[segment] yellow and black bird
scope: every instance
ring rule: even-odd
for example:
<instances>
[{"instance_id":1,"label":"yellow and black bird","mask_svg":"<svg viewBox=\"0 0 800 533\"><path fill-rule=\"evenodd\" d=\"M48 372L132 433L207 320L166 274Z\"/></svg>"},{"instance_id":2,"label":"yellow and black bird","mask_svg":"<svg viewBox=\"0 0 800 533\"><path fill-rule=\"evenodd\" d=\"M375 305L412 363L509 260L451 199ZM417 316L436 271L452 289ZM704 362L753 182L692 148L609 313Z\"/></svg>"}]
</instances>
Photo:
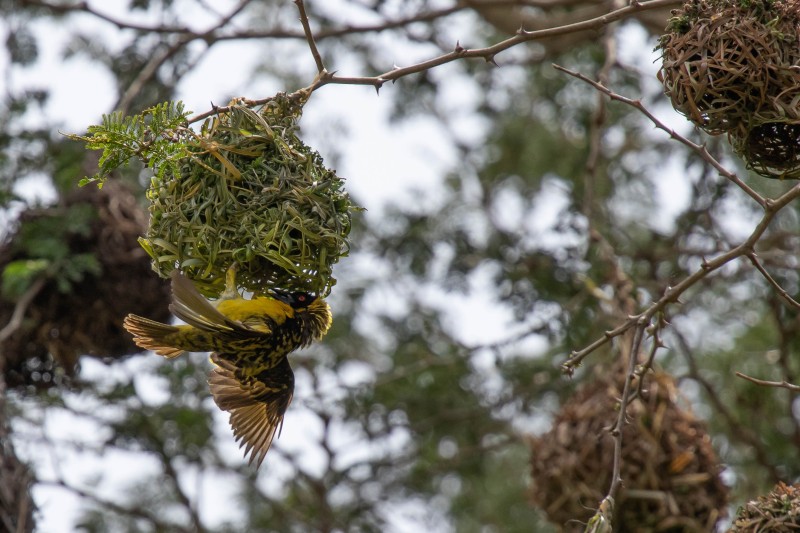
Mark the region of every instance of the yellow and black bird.
<instances>
[{"instance_id":1,"label":"yellow and black bird","mask_svg":"<svg viewBox=\"0 0 800 533\"><path fill-rule=\"evenodd\" d=\"M271 289L269 297L243 298L236 289L234 268L228 271L225 291L214 306L201 295L190 280L177 271L173 271L171 311L187 325L172 326L131 314L126 317L124 324L138 346L169 358L177 357L187 351L212 352L211 360L216 366L209 378L210 390L218 407L230 413L230 422L236 440L250 457L249 462L260 466L282 421L294 392L294 376L287 357L289 353L324 337L333 319L328 304L311 293Z\"/></svg>"}]
</instances>

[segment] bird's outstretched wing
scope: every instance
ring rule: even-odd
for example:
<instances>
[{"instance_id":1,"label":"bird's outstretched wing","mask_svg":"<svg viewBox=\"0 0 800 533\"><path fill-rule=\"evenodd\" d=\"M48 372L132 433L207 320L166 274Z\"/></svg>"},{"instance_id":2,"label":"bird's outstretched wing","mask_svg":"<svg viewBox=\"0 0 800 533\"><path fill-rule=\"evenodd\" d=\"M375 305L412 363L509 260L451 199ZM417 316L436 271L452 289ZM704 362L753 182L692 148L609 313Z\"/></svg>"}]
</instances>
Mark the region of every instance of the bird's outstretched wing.
<instances>
[{"instance_id":1,"label":"bird's outstretched wing","mask_svg":"<svg viewBox=\"0 0 800 533\"><path fill-rule=\"evenodd\" d=\"M211 355L212 362L217 366L211 373L209 379L210 390L218 407L230 413L229 421L236 441L243 447L245 456L249 456L249 464L256 463L257 468L261 465L270 447L276 432L280 432L284 414L292 399L294 387L294 375L288 361L284 356L276 366L249 376L242 370L226 359L225 355L215 353Z\"/></svg>"},{"instance_id":2,"label":"bird's outstretched wing","mask_svg":"<svg viewBox=\"0 0 800 533\"><path fill-rule=\"evenodd\" d=\"M229 319L210 304L208 300L200 294L192 282L176 269L172 273L171 277L172 297L172 302L169 307L170 311L176 316L191 326L205 331L221 333L230 333L234 332L251 334L258 332L240 322Z\"/></svg>"}]
</instances>

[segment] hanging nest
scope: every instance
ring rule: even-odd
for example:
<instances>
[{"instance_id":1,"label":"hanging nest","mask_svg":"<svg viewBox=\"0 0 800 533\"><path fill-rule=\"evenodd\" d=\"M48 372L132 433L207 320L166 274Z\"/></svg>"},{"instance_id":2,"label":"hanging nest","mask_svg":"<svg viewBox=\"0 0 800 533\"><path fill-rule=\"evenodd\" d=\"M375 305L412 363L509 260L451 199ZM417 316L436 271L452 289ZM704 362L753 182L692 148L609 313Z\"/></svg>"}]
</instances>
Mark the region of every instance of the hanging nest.
<instances>
[{"instance_id":1,"label":"hanging nest","mask_svg":"<svg viewBox=\"0 0 800 533\"><path fill-rule=\"evenodd\" d=\"M800 86L800 3L796 0L689 0L678 10L674 11L668 27L657 48L663 53L663 63L658 75L674 108L711 135L727 133L734 149L756 173L772 178L800 177L797 170L799 161L795 153L797 141L796 128L800 123L800 102L798 90Z\"/></svg>"},{"instance_id":2,"label":"hanging nest","mask_svg":"<svg viewBox=\"0 0 800 533\"><path fill-rule=\"evenodd\" d=\"M733 525L728 531L732 533L759 533L763 532L778 533L795 533L800 530L800 484L788 485L780 481L771 492L765 496L761 496L756 500L750 501L738 509L737 515Z\"/></svg>"},{"instance_id":3,"label":"hanging nest","mask_svg":"<svg viewBox=\"0 0 800 533\"><path fill-rule=\"evenodd\" d=\"M10 387L32 386L36 388L48 388L73 375L80 355L87 355L103 359L114 359L141 352L122 327L123 318L130 312L151 316L156 320L168 321L169 285L152 273L148 256L135 242L146 226L146 215L133 194L124 185L110 181L103 189L88 187L73 192L57 205L44 208L32 208L20 214L16 230L0 247L0 270L3 282L3 292L0 296L0 324L7 328L18 307L23 313L0 340L0 350L6 383Z\"/></svg>"},{"instance_id":4,"label":"hanging nest","mask_svg":"<svg viewBox=\"0 0 800 533\"><path fill-rule=\"evenodd\" d=\"M720 466L704 424L677 403L677 391L674 379L662 372L651 376L644 396L630 403L627 414L629 423L624 427L621 474L624 484L617 497L614 515L615 531L709 531L725 515L728 490L719 477ZM582 386L560 411L550 432L530 440L532 452L532 478L531 497L534 504L544 510L550 521L568 532L581 532L610 487L614 445L609 429L617 419L623 380L622 373L617 373L617 377L600 377Z\"/></svg>"},{"instance_id":5,"label":"hanging nest","mask_svg":"<svg viewBox=\"0 0 800 533\"><path fill-rule=\"evenodd\" d=\"M715 135L768 122L797 121L800 117L800 108L796 99L800 78L800 45L798 41L798 7L795 0L690 0L679 10L674 11L668 27L658 46L663 55L663 63L658 75L675 108L707 133Z\"/></svg>"},{"instance_id":6,"label":"hanging nest","mask_svg":"<svg viewBox=\"0 0 800 533\"><path fill-rule=\"evenodd\" d=\"M224 288L225 271L234 263L238 265L237 284L249 291L260 295L272 287L303 289L327 295L335 282L331 267L350 250L347 239L351 226L351 212L356 209L343 187L343 180L324 166L320 155L305 145L296 135L304 97L293 98L281 93L257 111L233 101L229 112L218 114L204 123L200 133L185 137L192 154L181 164L179 176L154 177L148 196L151 202L149 228L141 243L152 257L155 270L165 278L176 267L184 271L208 297L217 297Z\"/></svg>"}]
</instances>

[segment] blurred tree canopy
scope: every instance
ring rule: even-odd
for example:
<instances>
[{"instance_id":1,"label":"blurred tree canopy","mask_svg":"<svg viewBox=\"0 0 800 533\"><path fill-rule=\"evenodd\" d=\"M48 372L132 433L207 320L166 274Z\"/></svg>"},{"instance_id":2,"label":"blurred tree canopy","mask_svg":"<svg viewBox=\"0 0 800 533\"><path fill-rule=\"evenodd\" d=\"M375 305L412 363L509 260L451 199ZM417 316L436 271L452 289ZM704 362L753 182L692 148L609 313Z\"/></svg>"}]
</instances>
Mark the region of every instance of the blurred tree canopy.
<instances>
[{"instance_id":1,"label":"blurred tree canopy","mask_svg":"<svg viewBox=\"0 0 800 533\"><path fill-rule=\"evenodd\" d=\"M632 331L644 333L635 355L674 376L683 399L706 424L731 492L730 511L781 481L800 479L800 405L797 392L736 378L735 371L763 380L800 384L798 285L799 231L796 194L773 211L753 200L742 184L761 198L778 198L796 185L750 175L721 139L692 130L664 99L650 52L677 2L552 1L476 2L307 1L305 7L326 70L342 77L368 77L415 65L391 84L367 80L391 109L389 129L422 119L436 121L446 136L420 142L445 143L459 159L430 189L409 194L356 218L350 258L337 265L333 328L323 342L292 356L298 386L283 432L258 473L246 467L206 389L207 362L199 355L166 362L151 354L137 354L104 301L124 302L119 311L166 318L166 288L147 270L134 236L142 229L141 214L119 215L117 198L133 193L143 207L149 176L134 164L114 176L126 192L109 191L101 200L75 199L78 179L96 172L96 157L59 133L63 126L45 111L58 83L10 83L23 73L41 68L43 50L57 46L60 59L83 58L115 80L114 109L130 114L183 94L181 85L215 48L260 57L242 83L265 81L290 92L311 84L317 72L294 2L280 1L131 0L114 4L44 0L3 0L0 4L5 53L0 121L0 198L2 290L0 298L0 510L6 530L31 531L57 504L74 510L74 528L89 531L372 531L556 531L529 496L531 436L544 434L577 387L627 360ZM451 58L438 67L422 63L434 57L493 46L525 31L560 28L590 20L579 28L538 35L500 51ZM609 97L589 84L552 67L555 62L645 106L696 149L658 129L637 107ZM323 131L304 134L331 161L371 157L369 150L343 154L334 135ZM767 212L769 225L746 249L713 263L750 237ZM564 362L599 340L594 348L565 376ZM52 200L33 199L27 192L39 186L52 191ZM59 319L72 313L89 318L66 326ZM243 84L239 97L266 98ZM68 356L63 344L77 345L80 358ZM663 299L644 325L636 320ZM381 180L382 161L374 161L374 180ZM124 243L112 261L108 246ZM137 274L120 275L135 260ZM680 299L664 296L681 286Z\"/></svg>"}]
</instances>

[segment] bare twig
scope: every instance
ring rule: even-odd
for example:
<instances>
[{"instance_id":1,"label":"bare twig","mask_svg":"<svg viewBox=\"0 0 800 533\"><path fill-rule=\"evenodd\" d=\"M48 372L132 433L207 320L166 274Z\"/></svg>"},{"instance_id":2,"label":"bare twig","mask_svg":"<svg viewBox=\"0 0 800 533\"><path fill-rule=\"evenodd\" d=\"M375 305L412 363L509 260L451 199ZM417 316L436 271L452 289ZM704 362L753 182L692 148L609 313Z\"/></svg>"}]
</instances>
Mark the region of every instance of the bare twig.
<instances>
[{"instance_id":1,"label":"bare twig","mask_svg":"<svg viewBox=\"0 0 800 533\"><path fill-rule=\"evenodd\" d=\"M173 26L164 24L154 25L149 25L139 24L114 17L92 7L90 3L86 1L71 3L67 2L63 3L50 2L43 0L22 0L22 5L44 8L55 14L64 15L64 14L76 12L88 14L113 25L120 29L127 29L147 33L191 34L194 33L188 26Z\"/></svg>"},{"instance_id":2,"label":"bare twig","mask_svg":"<svg viewBox=\"0 0 800 533\"><path fill-rule=\"evenodd\" d=\"M300 15L300 21L313 58L317 67L318 73L321 73L325 71L324 64L320 53L316 45L312 30L311 29L309 20L305 9L304 0L294 0Z\"/></svg>"},{"instance_id":3,"label":"bare twig","mask_svg":"<svg viewBox=\"0 0 800 533\"><path fill-rule=\"evenodd\" d=\"M103 508L123 516L131 516L145 521L159 531L192 531L175 523L169 523L162 520L162 518L139 506L127 507L108 499L102 497L83 489L71 485L64 481L60 480L38 480L36 485L43 486L51 486L63 488Z\"/></svg>"},{"instance_id":4,"label":"bare twig","mask_svg":"<svg viewBox=\"0 0 800 533\"><path fill-rule=\"evenodd\" d=\"M638 357L645 330L649 323L649 319L643 314L637 321L628 356L628 366L625 377L618 415L611 432L614 443L614 449L611 484L604 500L614 501L616 497L622 482L621 473L623 434L623 429L626 422L627 407L631 399L632 381L635 376L635 369L638 361Z\"/></svg>"},{"instance_id":5,"label":"bare twig","mask_svg":"<svg viewBox=\"0 0 800 533\"><path fill-rule=\"evenodd\" d=\"M734 173L727 169L709 153L705 146L693 142L674 131L652 114L639 100L626 97L612 91L600 83L593 80L576 71L554 64L554 68L589 84L606 95L613 100L619 101L635 108L648 118L656 127L668 133L671 138L680 142L696 152L707 162L724 177L734 183L751 197L763 208L766 203L766 199L746 184Z\"/></svg>"},{"instance_id":6,"label":"bare twig","mask_svg":"<svg viewBox=\"0 0 800 533\"><path fill-rule=\"evenodd\" d=\"M704 261L699 269L685 278L676 285L667 289L662 297L651 305L644 311L636 315L631 316L623 323L582 349L571 353L569 357L562 365L563 371L571 375L585 357L607 343L612 339L621 335L636 325L644 318L648 324L654 315L662 310L671 303L677 302L680 296L687 290L716 270L735 259L749 254L779 211L791 202L800 196L800 183L776 199L764 199L764 214L750 235L739 245L727 251L708 261Z\"/></svg>"},{"instance_id":7,"label":"bare twig","mask_svg":"<svg viewBox=\"0 0 800 533\"><path fill-rule=\"evenodd\" d=\"M712 383L701 374L694 354L686 339L678 330L672 330L689 367L689 377L695 381L704 389L708 399L713 408L725 422L729 429L728 434L734 439L749 446L753 450L756 460L770 475L775 482L781 478L778 468L771 461L770 456L759 434L751 428L740 423L727 403L719 396Z\"/></svg>"},{"instance_id":8,"label":"bare twig","mask_svg":"<svg viewBox=\"0 0 800 533\"><path fill-rule=\"evenodd\" d=\"M149 34L170 34L183 37L187 36L197 38L199 33L186 25L177 26L165 24L141 24L114 17L92 7L88 2L60 3L43 0L22 0L20 4L44 8L55 14L61 15L76 12L88 14L113 25L122 30L132 30ZM373 33L403 27L416 22L430 22L470 8L468 5L459 5L417 13L412 15L374 24L360 25L354 24L321 30L316 33L316 40L337 38L346 35L365 33ZM216 41L230 40L261 39L273 38L278 39L303 39L305 34L292 30L271 27L267 29L262 28L239 30L226 34L214 35ZM516 0L495 1L499 5L516 3Z\"/></svg>"},{"instance_id":9,"label":"bare twig","mask_svg":"<svg viewBox=\"0 0 800 533\"><path fill-rule=\"evenodd\" d=\"M758 379L738 371L734 373L736 376L761 386L783 388L796 393L800 393L800 385L795 385L784 380L779 382L777 381L771 381Z\"/></svg>"},{"instance_id":10,"label":"bare twig","mask_svg":"<svg viewBox=\"0 0 800 533\"><path fill-rule=\"evenodd\" d=\"M329 84L352 85L371 85L378 91L387 81L393 81L409 75L423 72L447 63L462 59L481 58L490 63L494 63L496 54L523 43L580 31L598 29L617 21L625 19L647 10L659 8L675 4L674 0L652 0L648 2L632 4L588 20L557 27L528 32L521 30L514 36L489 47L473 49L466 49L457 43L452 52L406 67L397 67L376 76L360 77L339 76L327 71L317 49L315 42L321 38L322 32L312 34L306 17L301 13L301 22L304 28L304 37L311 48L318 71L316 78L310 85L292 94L307 94ZM209 117L230 111L230 106L218 106L211 110L189 118L189 124L201 121ZM254 99L243 99L242 104L253 107L265 104L272 98ZM235 38L248 38L247 33L239 33ZM303 2L296 2L299 9ZM375 30L387 29L386 25ZM438 17L446 13L437 13Z\"/></svg>"},{"instance_id":11,"label":"bare twig","mask_svg":"<svg viewBox=\"0 0 800 533\"><path fill-rule=\"evenodd\" d=\"M19 299L16 304L10 320L0 331L0 344L14 334L22 324L26 311L33 300L43 288L47 281L44 277L40 277L27 289Z\"/></svg>"},{"instance_id":12,"label":"bare twig","mask_svg":"<svg viewBox=\"0 0 800 533\"><path fill-rule=\"evenodd\" d=\"M800 309L800 303L791 297L788 293L769 273L761 263L754 251L751 251L746 254L748 258L754 266L783 299L792 307L796 309Z\"/></svg>"},{"instance_id":13,"label":"bare twig","mask_svg":"<svg viewBox=\"0 0 800 533\"><path fill-rule=\"evenodd\" d=\"M152 57L142 69L128 87L124 94L119 99L115 108L125 113L135 98L149 81L151 81L163 64L194 40L201 39L207 42L213 42L213 35L227 24L246 7L250 0L241 0L232 10L206 31L183 34L177 41L158 54Z\"/></svg>"},{"instance_id":14,"label":"bare twig","mask_svg":"<svg viewBox=\"0 0 800 533\"><path fill-rule=\"evenodd\" d=\"M454 47L453 51L408 67L399 67L375 76L367 77L341 77L333 75L316 80L308 89L312 91L328 84L344 84L371 85L378 89L388 81L393 81L408 75L425 71L456 60L471 58L481 58L490 63L494 63L494 59L497 54L522 43L528 42L581 31L598 29L617 21L625 19L646 10L658 8L674 4L674 0L652 0L648 2L632 4L591 19L561 26L533 31L519 30L515 36L485 48L467 49L458 44Z\"/></svg>"}]
</instances>

